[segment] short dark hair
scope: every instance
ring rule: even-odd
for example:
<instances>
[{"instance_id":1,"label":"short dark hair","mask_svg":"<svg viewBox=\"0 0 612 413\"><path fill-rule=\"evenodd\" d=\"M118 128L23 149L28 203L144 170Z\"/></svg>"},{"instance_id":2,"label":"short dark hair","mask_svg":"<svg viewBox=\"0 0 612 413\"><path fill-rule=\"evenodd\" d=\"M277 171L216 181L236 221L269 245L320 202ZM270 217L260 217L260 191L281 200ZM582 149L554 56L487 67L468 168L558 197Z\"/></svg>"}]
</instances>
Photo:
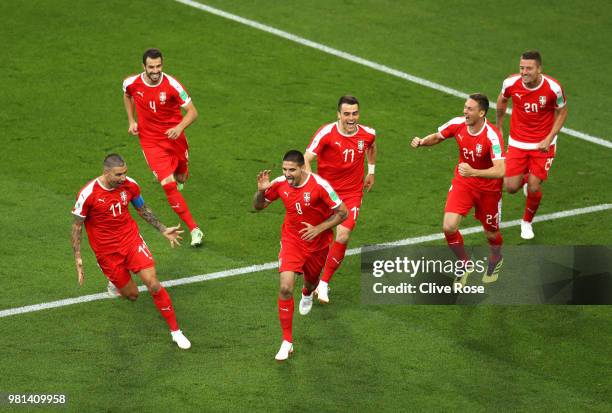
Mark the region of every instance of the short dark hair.
<instances>
[{"instance_id":1,"label":"short dark hair","mask_svg":"<svg viewBox=\"0 0 612 413\"><path fill-rule=\"evenodd\" d=\"M160 58L161 58L163 63L163 58L162 54L160 50L155 48L150 48L145 51L143 55L142 61L145 66L147 58L155 59Z\"/></svg>"},{"instance_id":2,"label":"short dark hair","mask_svg":"<svg viewBox=\"0 0 612 413\"><path fill-rule=\"evenodd\" d=\"M125 161L119 154L113 153L106 156L103 163L105 169L109 169L111 168L125 166Z\"/></svg>"},{"instance_id":3,"label":"short dark hair","mask_svg":"<svg viewBox=\"0 0 612 413\"><path fill-rule=\"evenodd\" d=\"M536 50L528 50L521 55L521 58L527 60L533 60L537 61L538 65L542 66L542 58L540 52Z\"/></svg>"},{"instance_id":4,"label":"short dark hair","mask_svg":"<svg viewBox=\"0 0 612 413\"><path fill-rule=\"evenodd\" d=\"M304 165L305 161L302 152L301 152L297 150L290 150L284 155L283 160L283 161L294 162L298 164L300 166Z\"/></svg>"},{"instance_id":5,"label":"short dark hair","mask_svg":"<svg viewBox=\"0 0 612 413\"><path fill-rule=\"evenodd\" d=\"M357 98L353 96L349 95L345 95L340 97L337 108L338 112L340 112L343 104L356 105L354 104L359 105L359 102Z\"/></svg>"},{"instance_id":6,"label":"short dark hair","mask_svg":"<svg viewBox=\"0 0 612 413\"><path fill-rule=\"evenodd\" d=\"M480 109L485 111L485 116L488 111L489 107L489 100L487 96L483 94L478 93L474 93L474 94L469 95L469 98L476 101L478 104Z\"/></svg>"}]
</instances>

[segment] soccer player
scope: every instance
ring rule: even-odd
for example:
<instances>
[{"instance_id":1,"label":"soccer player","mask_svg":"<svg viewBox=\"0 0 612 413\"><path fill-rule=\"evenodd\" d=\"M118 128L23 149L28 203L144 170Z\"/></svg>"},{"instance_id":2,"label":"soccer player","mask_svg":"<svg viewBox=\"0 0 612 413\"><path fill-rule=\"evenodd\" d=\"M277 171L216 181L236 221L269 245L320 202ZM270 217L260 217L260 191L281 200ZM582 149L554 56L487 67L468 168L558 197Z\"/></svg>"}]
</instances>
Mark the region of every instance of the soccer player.
<instances>
[{"instance_id":1,"label":"soccer player","mask_svg":"<svg viewBox=\"0 0 612 413\"><path fill-rule=\"evenodd\" d=\"M198 113L188 94L180 83L174 78L163 72L163 58L159 49L147 49L142 58L144 71L140 74L128 77L123 81L124 103L129 125L128 133L138 135L145 160L163 188L170 206L187 226L191 234L191 246L202 246L203 233L193 218L188 206L180 191L188 177L188 144L183 130L196 120ZM136 111L138 122L134 119L134 111ZM184 118L181 109L185 111Z\"/></svg>"},{"instance_id":2,"label":"soccer player","mask_svg":"<svg viewBox=\"0 0 612 413\"><path fill-rule=\"evenodd\" d=\"M172 340L182 349L189 349L191 344L179 328L170 296L157 278L154 260L147 245L141 236L137 225L128 210L128 203L132 204L142 218L162 233L169 241L172 247L180 245L181 235L180 225L173 227L166 227L158 220L142 198L139 185L132 179L127 176L127 167L125 162L118 154L110 154L105 158L103 174L87 184L79 193L73 210L72 243L79 284L83 285L85 277L80 247L83 223L87 232L90 245L96 257L98 265L109 281L109 293L120 295L134 302L138 296L138 287L131 277L130 272L139 276L150 292L156 306L170 328Z\"/></svg>"},{"instance_id":3,"label":"soccer player","mask_svg":"<svg viewBox=\"0 0 612 413\"><path fill-rule=\"evenodd\" d=\"M260 171L257 177L258 188L252 204L256 210L262 210L275 200L280 198L285 206L286 212L281 233L281 245L279 257L280 288L278 302L278 311L283 337L282 345L275 357L278 361L286 360L293 351L292 326L294 307L293 290L297 274L303 274L304 281L299 309L300 314L305 315L309 313L312 307L312 294L317 285L333 236L332 228L347 218L348 212L347 208L326 180L313 173L308 172L305 167L303 154L295 149L284 154L282 166L283 175L270 182L270 170Z\"/></svg>"},{"instance_id":4,"label":"soccer player","mask_svg":"<svg viewBox=\"0 0 612 413\"><path fill-rule=\"evenodd\" d=\"M329 284L333 275L339 267L344 257L349 240L359 215L364 189L369 192L375 181L376 145L375 146L376 133L374 129L358 124L360 114L358 99L352 96L343 96L338 100L337 111L337 121L322 126L314 135L305 153L306 170L311 172L311 163L317 158L317 173L329 182L349 209L349 217L336 228L336 235L327 258L321 279L316 291L319 302L329 304ZM368 171L364 181L364 161L367 157Z\"/></svg>"},{"instance_id":5,"label":"soccer player","mask_svg":"<svg viewBox=\"0 0 612 413\"><path fill-rule=\"evenodd\" d=\"M431 134L424 138L414 137L411 143L412 148L435 145L451 137L455 138L459 148L459 161L456 167L451 186L448 192L443 221L443 231L449 247L459 259L467 264L469 260L459 228L461 221L474 206L475 216L482 224L490 247L490 253L487 271L483 278L483 282L487 283L496 281L503 262L501 247L503 242L499 227L501 212L502 185L505 169L503 139L500 132L485 118L490 104L488 98L481 94L471 94L465 103L462 117L455 117L440 127L437 132ZM466 264L467 270L454 281L466 286L467 278L471 272Z\"/></svg>"},{"instance_id":6,"label":"soccer player","mask_svg":"<svg viewBox=\"0 0 612 413\"><path fill-rule=\"evenodd\" d=\"M539 51L527 51L521 55L519 66L520 73L510 76L504 80L501 92L497 100L497 117L496 124L501 132L509 100L512 99L512 114L510 120L510 131L508 139L507 165L504 183L507 193L516 193L522 186L527 197L525 210L521 224L521 238L526 239L534 238L532 222L542 198L542 183L546 180L556 153L557 134L563 126L567 115L566 97L560 83L551 77L542 73L542 59Z\"/></svg>"}]
</instances>

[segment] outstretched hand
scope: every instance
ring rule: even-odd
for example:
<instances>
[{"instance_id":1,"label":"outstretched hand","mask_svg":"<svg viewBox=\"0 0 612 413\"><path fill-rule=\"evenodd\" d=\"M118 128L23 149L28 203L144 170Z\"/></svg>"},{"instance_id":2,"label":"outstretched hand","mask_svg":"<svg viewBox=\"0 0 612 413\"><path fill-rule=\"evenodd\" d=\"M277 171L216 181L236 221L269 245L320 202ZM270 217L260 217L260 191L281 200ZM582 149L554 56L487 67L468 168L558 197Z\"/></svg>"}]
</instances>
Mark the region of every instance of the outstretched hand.
<instances>
[{"instance_id":1,"label":"outstretched hand","mask_svg":"<svg viewBox=\"0 0 612 413\"><path fill-rule=\"evenodd\" d=\"M364 186L364 191L366 192L370 192L375 182L375 175L373 174L368 174L365 179Z\"/></svg>"},{"instance_id":2,"label":"outstretched hand","mask_svg":"<svg viewBox=\"0 0 612 413\"><path fill-rule=\"evenodd\" d=\"M165 238L169 240L170 243L172 248L176 246L180 246L180 240L182 240L182 236L181 235L184 231L180 229L180 222L177 226L165 228L167 229L161 233Z\"/></svg>"},{"instance_id":3,"label":"outstretched hand","mask_svg":"<svg viewBox=\"0 0 612 413\"><path fill-rule=\"evenodd\" d=\"M271 185L270 180L270 176L271 170L263 170L258 173L257 177L258 191L262 192L268 189Z\"/></svg>"}]
</instances>

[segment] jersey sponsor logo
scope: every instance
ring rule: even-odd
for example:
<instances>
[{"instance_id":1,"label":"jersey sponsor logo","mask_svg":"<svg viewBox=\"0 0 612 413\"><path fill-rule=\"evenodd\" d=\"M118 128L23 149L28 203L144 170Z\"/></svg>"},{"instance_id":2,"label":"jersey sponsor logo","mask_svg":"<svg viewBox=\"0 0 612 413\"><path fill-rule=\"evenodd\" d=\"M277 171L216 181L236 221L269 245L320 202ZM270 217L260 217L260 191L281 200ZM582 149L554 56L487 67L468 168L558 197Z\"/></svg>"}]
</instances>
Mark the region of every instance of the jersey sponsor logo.
<instances>
[{"instance_id":1,"label":"jersey sponsor logo","mask_svg":"<svg viewBox=\"0 0 612 413\"><path fill-rule=\"evenodd\" d=\"M136 94L141 95L139 96L144 97L144 92L140 91L136 91Z\"/></svg>"},{"instance_id":2,"label":"jersey sponsor logo","mask_svg":"<svg viewBox=\"0 0 612 413\"><path fill-rule=\"evenodd\" d=\"M124 205L127 205L127 193L126 191L122 191L120 194L121 199Z\"/></svg>"},{"instance_id":3,"label":"jersey sponsor logo","mask_svg":"<svg viewBox=\"0 0 612 413\"><path fill-rule=\"evenodd\" d=\"M519 99L521 99L522 95L523 94L517 93L513 94Z\"/></svg>"},{"instance_id":4,"label":"jersey sponsor logo","mask_svg":"<svg viewBox=\"0 0 612 413\"><path fill-rule=\"evenodd\" d=\"M289 198L289 192L283 191L283 192L287 198L288 196Z\"/></svg>"},{"instance_id":5,"label":"jersey sponsor logo","mask_svg":"<svg viewBox=\"0 0 612 413\"><path fill-rule=\"evenodd\" d=\"M461 142L463 138L461 134L457 134L457 138L458 137Z\"/></svg>"},{"instance_id":6,"label":"jersey sponsor logo","mask_svg":"<svg viewBox=\"0 0 612 413\"><path fill-rule=\"evenodd\" d=\"M341 147L341 143L338 141L333 142L340 147Z\"/></svg>"},{"instance_id":7,"label":"jersey sponsor logo","mask_svg":"<svg viewBox=\"0 0 612 413\"><path fill-rule=\"evenodd\" d=\"M358 140L358 149L360 152L363 151L365 142L363 141L365 140Z\"/></svg>"},{"instance_id":8,"label":"jersey sponsor logo","mask_svg":"<svg viewBox=\"0 0 612 413\"><path fill-rule=\"evenodd\" d=\"M162 104L162 105L166 103L166 99L167 97L166 92L160 92L159 96L160 104Z\"/></svg>"},{"instance_id":9,"label":"jersey sponsor logo","mask_svg":"<svg viewBox=\"0 0 612 413\"><path fill-rule=\"evenodd\" d=\"M546 104L547 100L546 96L539 96L539 98L538 100L540 104L540 107L544 107Z\"/></svg>"},{"instance_id":10,"label":"jersey sponsor logo","mask_svg":"<svg viewBox=\"0 0 612 413\"><path fill-rule=\"evenodd\" d=\"M311 197L311 193L309 192L304 192L303 196L305 204L306 205L308 206L310 203Z\"/></svg>"},{"instance_id":11,"label":"jersey sponsor logo","mask_svg":"<svg viewBox=\"0 0 612 413\"><path fill-rule=\"evenodd\" d=\"M105 203L105 199L101 198L98 198L98 201L104 203Z\"/></svg>"}]
</instances>

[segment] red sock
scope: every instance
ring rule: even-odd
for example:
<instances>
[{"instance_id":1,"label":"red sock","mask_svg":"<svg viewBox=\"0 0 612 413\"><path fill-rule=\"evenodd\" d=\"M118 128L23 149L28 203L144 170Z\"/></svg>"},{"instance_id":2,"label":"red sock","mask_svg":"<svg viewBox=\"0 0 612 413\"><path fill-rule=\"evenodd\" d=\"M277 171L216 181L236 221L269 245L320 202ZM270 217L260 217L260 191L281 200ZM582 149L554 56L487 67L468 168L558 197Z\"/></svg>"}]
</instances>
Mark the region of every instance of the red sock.
<instances>
[{"instance_id":1,"label":"red sock","mask_svg":"<svg viewBox=\"0 0 612 413\"><path fill-rule=\"evenodd\" d=\"M161 186L166 194L167 199L170 205L174 211L185 223L189 229L191 231L198 226L194 220L184 199L182 195L178 190L176 182L171 182Z\"/></svg>"},{"instance_id":2,"label":"red sock","mask_svg":"<svg viewBox=\"0 0 612 413\"><path fill-rule=\"evenodd\" d=\"M279 318L283 335L283 339L289 342L292 342L292 322L294 310L294 300L292 296L290 299L284 300L278 297L278 308Z\"/></svg>"},{"instance_id":3,"label":"red sock","mask_svg":"<svg viewBox=\"0 0 612 413\"><path fill-rule=\"evenodd\" d=\"M465 250L464 245L463 238L459 230L454 233L444 232L445 237L447 241L449 247L457 257L459 259L463 261L469 260L469 256Z\"/></svg>"},{"instance_id":4,"label":"red sock","mask_svg":"<svg viewBox=\"0 0 612 413\"><path fill-rule=\"evenodd\" d=\"M501 248L503 243L503 239L500 232L498 231L494 239L487 239L490 247L490 251L489 262L498 262L501 257Z\"/></svg>"},{"instance_id":5,"label":"red sock","mask_svg":"<svg viewBox=\"0 0 612 413\"><path fill-rule=\"evenodd\" d=\"M345 255L347 244L343 244L336 241L335 240L332 244L327 257L321 280L329 283L333 275L339 267Z\"/></svg>"},{"instance_id":6,"label":"red sock","mask_svg":"<svg viewBox=\"0 0 612 413\"><path fill-rule=\"evenodd\" d=\"M164 317L171 331L179 330L178 324L176 318L175 312L169 295L163 286L158 292L152 294L153 301L163 317Z\"/></svg>"},{"instance_id":7,"label":"red sock","mask_svg":"<svg viewBox=\"0 0 612 413\"><path fill-rule=\"evenodd\" d=\"M531 222L539 207L542 196L542 192L540 191L536 192L532 192L528 191L526 203L525 214L524 212L523 220L527 222Z\"/></svg>"}]
</instances>

